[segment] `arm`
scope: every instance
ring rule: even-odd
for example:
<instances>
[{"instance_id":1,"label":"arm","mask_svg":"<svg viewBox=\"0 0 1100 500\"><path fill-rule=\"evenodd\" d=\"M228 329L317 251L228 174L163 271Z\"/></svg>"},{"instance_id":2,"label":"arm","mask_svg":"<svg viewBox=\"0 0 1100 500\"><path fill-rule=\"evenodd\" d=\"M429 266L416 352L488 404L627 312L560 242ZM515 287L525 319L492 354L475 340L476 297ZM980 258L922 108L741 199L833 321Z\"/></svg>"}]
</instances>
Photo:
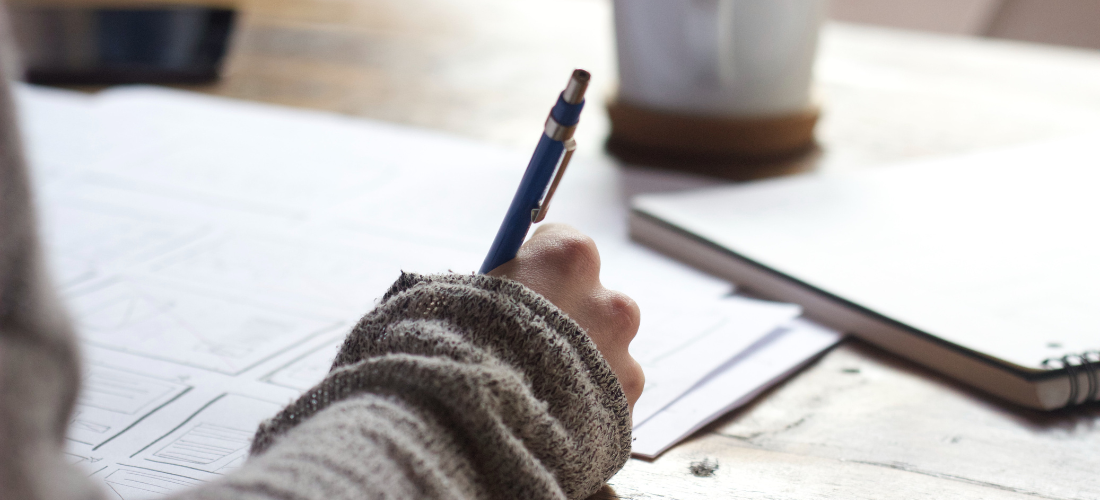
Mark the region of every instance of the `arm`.
<instances>
[{"instance_id":1,"label":"arm","mask_svg":"<svg viewBox=\"0 0 1100 500\"><path fill-rule=\"evenodd\" d=\"M253 445L253 457L246 466L223 482L187 494L188 498L438 498L582 498L596 491L630 456L629 406L640 392L641 374L625 350L637 327L637 308L628 298L598 286L598 256L590 240L567 228L551 227L537 233L514 261L492 273L517 278L531 285L492 276L402 276L374 311L364 317L349 335L328 378L259 429ZM572 313L572 318L555 305L555 299Z\"/></svg>"}]
</instances>

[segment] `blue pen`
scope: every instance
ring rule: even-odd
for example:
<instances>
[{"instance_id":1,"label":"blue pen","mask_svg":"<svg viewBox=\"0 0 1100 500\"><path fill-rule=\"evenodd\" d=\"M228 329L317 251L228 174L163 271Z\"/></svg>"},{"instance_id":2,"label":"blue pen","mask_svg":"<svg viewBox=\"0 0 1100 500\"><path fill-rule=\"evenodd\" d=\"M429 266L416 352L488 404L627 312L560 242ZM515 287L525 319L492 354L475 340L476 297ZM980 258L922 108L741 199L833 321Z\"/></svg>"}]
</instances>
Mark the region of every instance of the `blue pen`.
<instances>
[{"instance_id":1,"label":"blue pen","mask_svg":"<svg viewBox=\"0 0 1100 500\"><path fill-rule=\"evenodd\" d=\"M565 90L561 93L546 122L544 131L479 273L484 274L515 258L532 223L540 222L545 218L549 203L576 147L573 137L584 102L584 96L590 77L589 72L577 69L573 72Z\"/></svg>"}]
</instances>

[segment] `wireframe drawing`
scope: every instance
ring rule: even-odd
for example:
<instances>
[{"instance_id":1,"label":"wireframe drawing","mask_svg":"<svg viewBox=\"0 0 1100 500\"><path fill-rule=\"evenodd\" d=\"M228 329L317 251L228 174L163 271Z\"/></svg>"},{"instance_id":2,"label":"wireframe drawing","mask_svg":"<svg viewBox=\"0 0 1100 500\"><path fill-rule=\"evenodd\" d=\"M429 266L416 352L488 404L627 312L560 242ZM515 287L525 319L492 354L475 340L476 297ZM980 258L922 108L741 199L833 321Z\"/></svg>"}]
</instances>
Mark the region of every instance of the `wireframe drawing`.
<instances>
[{"instance_id":1,"label":"wireframe drawing","mask_svg":"<svg viewBox=\"0 0 1100 500\"><path fill-rule=\"evenodd\" d=\"M107 475L104 480L110 494L119 500L138 500L161 497L171 492L202 484L203 481L177 474L173 474L145 468L123 466Z\"/></svg>"},{"instance_id":2,"label":"wireframe drawing","mask_svg":"<svg viewBox=\"0 0 1100 500\"><path fill-rule=\"evenodd\" d=\"M156 458L194 465L207 465L217 462L244 450L249 446L253 432L205 422L192 427L187 432L153 454Z\"/></svg>"},{"instance_id":3,"label":"wireframe drawing","mask_svg":"<svg viewBox=\"0 0 1100 500\"><path fill-rule=\"evenodd\" d=\"M343 337L317 348L265 377L264 380L272 384L299 390L304 392L321 381L331 368L336 355L343 343Z\"/></svg>"},{"instance_id":4,"label":"wireframe drawing","mask_svg":"<svg viewBox=\"0 0 1100 500\"><path fill-rule=\"evenodd\" d=\"M284 405L235 394L223 394L214 399L183 422L180 426L132 456L146 462L161 464L154 467L164 469L163 464L183 468L179 473L187 475L186 469L221 474L238 466L247 456L252 437L259 423L264 419L273 416Z\"/></svg>"},{"instance_id":5,"label":"wireframe drawing","mask_svg":"<svg viewBox=\"0 0 1100 500\"><path fill-rule=\"evenodd\" d=\"M167 285L120 279L70 298L70 304L75 311L78 328L86 342L106 348L228 374L236 374L288 348L336 325L338 321L297 315L233 299L195 292Z\"/></svg>"},{"instance_id":6,"label":"wireframe drawing","mask_svg":"<svg viewBox=\"0 0 1100 500\"><path fill-rule=\"evenodd\" d=\"M138 211L121 209L96 203L52 200L43 205L43 233L46 252L52 272L61 286L68 286L109 274L112 269L145 259L179 246L201 234L204 230L199 223L187 223L177 219L145 215ZM52 197L72 197L73 193L63 192Z\"/></svg>"},{"instance_id":7,"label":"wireframe drawing","mask_svg":"<svg viewBox=\"0 0 1100 500\"><path fill-rule=\"evenodd\" d=\"M161 379L146 375L89 363L85 370L81 392L70 423L67 439L94 446L102 444L131 425L155 411L189 389L188 385Z\"/></svg>"}]
</instances>

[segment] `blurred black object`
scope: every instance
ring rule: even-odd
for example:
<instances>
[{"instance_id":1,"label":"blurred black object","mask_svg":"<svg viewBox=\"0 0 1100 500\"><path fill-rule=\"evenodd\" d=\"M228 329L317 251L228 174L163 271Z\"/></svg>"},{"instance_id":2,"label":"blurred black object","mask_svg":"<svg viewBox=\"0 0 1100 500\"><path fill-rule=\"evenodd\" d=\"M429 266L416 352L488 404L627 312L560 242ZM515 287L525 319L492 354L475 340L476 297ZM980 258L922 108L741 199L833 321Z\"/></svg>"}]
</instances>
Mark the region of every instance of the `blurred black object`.
<instances>
[{"instance_id":1,"label":"blurred black object","mask_svg":"<svg viewBox=\"0 0 1100 500\"><path fill-rule=\"evenodd\" d=\"M236 16L235 10L195 6L158 5L154 7L120 8L99 8L58 6L13 8L12 21L26 70L25 77L30 83L89 85L130 83L202 83L216 81Z\"/></svg>"}]
</instances>

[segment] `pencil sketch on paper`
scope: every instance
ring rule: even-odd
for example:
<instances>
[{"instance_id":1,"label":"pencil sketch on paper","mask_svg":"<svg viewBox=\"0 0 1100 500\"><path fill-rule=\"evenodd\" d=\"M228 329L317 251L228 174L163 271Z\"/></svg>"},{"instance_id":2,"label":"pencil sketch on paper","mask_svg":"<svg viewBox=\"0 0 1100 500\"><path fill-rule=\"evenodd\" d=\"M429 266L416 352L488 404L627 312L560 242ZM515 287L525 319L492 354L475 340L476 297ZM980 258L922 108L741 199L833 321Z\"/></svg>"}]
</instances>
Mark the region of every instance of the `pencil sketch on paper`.
<instances>
[{"instance_id":1,"label":"pencil sketch on paper","mask_svg":"<svg viewBox=\"0 0 1100 500\"><path fill-rule=\"evenodd\" d=\"M342 337L317 348L294 360L261 379L272 384L293 389L304 392L320 382L331 369L335 358L344 341Z\"/></svg>"},{"instance_id":2,"label":"pencil sketch on paper","mask_svg":"<svg viewBox=\"0 0 1100 500\"><path fill-rule=\"evenodd\" d=\"M90 458L72 453L65 452L63 457L65 461L71 465L75 465L88 462Z\"/></svg>"},{"instance_id":3,"label":"pencil sketch on paper","mask_svg":"<svg viewBox=\"0 0 1100 500\"><path fill-rule=\"evenodd\" d=\"M161 497L172 492L199 485L204 481L188 477L145 468L133 467L120 467L119 469L109 473L104 479L109 494L113 494L116 500L140 500Z\"/></svg>"},{"instance_id":4,"label":"pencil sketch on paper","mask_svg":"<svg viewBox=\"0 0 1100 500\"><path fill-rule=\"evenodd\" d=\"M214 399L184 421L184 423L134 455L140 460L217 474L223 474L240 466L247 456L253 434L261 421L272 416L281 409L283 405L236 394L224 394Z\"/></svg>"},{"instance_id":5,"label":"pencil sketch on paper","mask_svg":"<svg viewBox=\"0 0 1100 500\"><path fill-rule=\"evenodd\" d=\"M88 364L84 373L81 392L70 421L67 439L80 443L95 446L103 443L190 389L188 385L161 379L146 375L93 364Z\"/></svg>"},{"instance_id":6,"label":"pencil sketch on paper","mask_svg":"<svg viewBox=\"0 0 1100 500\"><path fill-rule=\"evenodd\" d=\"M74 311L79 332L86 342L109 349L232 375L237 374L312 337L338 325L340 321L299 315L246 302L164 285L128 280L117 280L71 297L69 303Z\"/></svg>"},{"instance_id":7,"label":"pencil sketch on paper","mask_svg":"<svg viewBox=\"0 0 1100 500\"><path fill-rule=\"evenodd\" d=\"M306 302L331 308L337 307L349 314L362 314L371 308L374 302L400 274L403 265L417 254L404 247L402 253L383 250L394 245L373 248L320 242L316 240L270 233L236 231L207 239L156 260L150 264L150 271L156 276L174 280L204 283L230 287L250 293L263 289L266 296L277 296L298 303ZM420 254L429 255L429 251L425 250Z\"/></svg>"},{"instance_id":8,"label":"pencil sketch on paper","mask_svg":"<svg viewBox=\"0 0 1100 500\"><path fill-rule=\"evenodd\" d=\"M102 456L93 456L91 447L68 439L65 444L65 450L62 454L63 460L68 464L77 466L78 469L84 471L87 476L92 476L108 468L113 462Z\"/></svg>"},{"instance_id":9,"label":"pencil sketch on paper","mask_svg":"<svg viewBox=\"0 0 1100 500\"><path fill-rule=\"evenodd\" d=\"M252 432L205 422L195 426L162 448L153 453L153 457L177 463L195 466L206 466L223 460L229 457L240 458L240 453L248 447L251 441ZM224 466L215 470L221 471Z\"/></svg>"},{"instance_id":10,"label":"pencil sketch on paper","mask_svg":"<svg viewBox=\"0 0 1100 500\"><path fill-rule=\"evenodd\" d=\"M173 218L159 217L137 211L88 202L77 202L70 199L78 195L73 192L48 194L41 210L44 246L51 270L61 286L69 286L107 275L112 266L119 266L149 258L177 247L199 236L204 230L200 224L184 222ZM48 198L67 198L62 201Z\"/></svg>"}]
</instances>

